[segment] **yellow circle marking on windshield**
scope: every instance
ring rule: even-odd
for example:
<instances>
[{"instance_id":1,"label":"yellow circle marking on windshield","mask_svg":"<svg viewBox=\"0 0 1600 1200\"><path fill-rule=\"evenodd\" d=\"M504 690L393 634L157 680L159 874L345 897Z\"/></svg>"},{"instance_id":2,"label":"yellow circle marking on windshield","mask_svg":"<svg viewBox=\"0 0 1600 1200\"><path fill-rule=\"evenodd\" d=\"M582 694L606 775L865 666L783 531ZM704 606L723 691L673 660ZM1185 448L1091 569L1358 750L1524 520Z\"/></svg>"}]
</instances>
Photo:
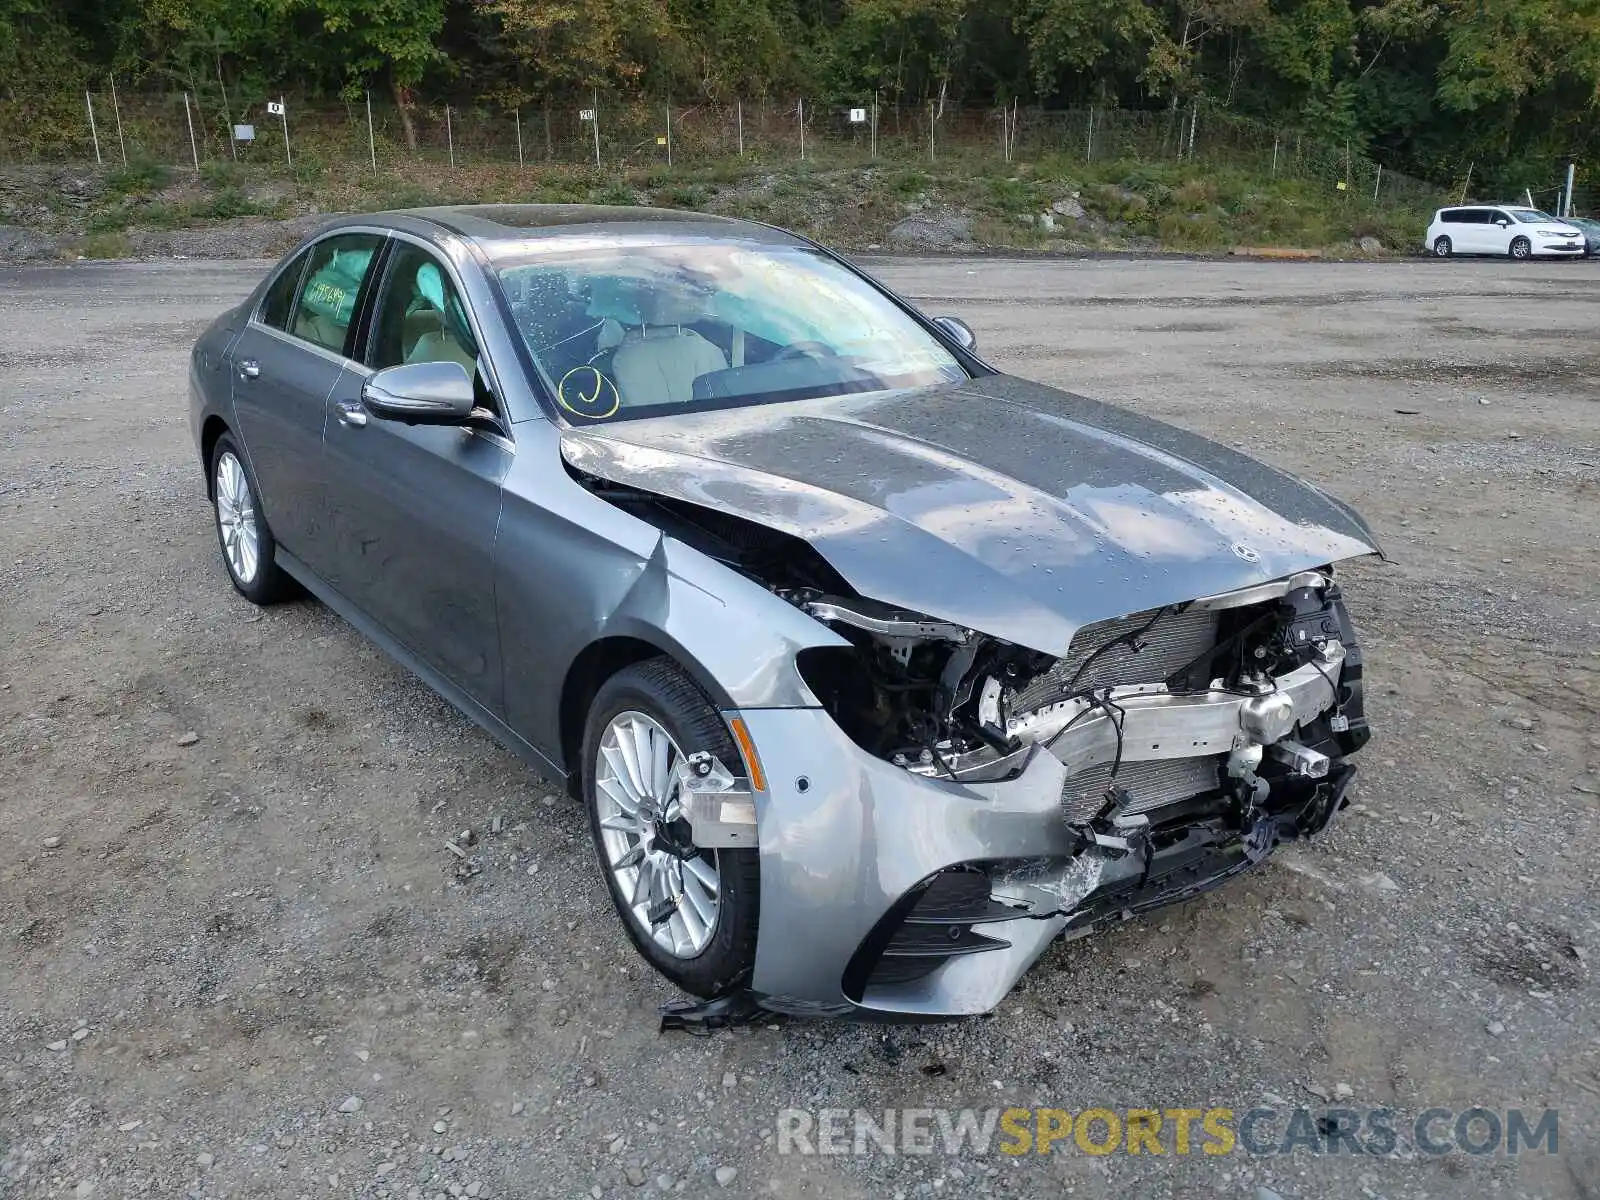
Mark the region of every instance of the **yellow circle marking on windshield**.
<instances>
[{"instance_id":1,"label":"yellow circle marking on windshield","mask_svg":"<svg viewBox=\"0 0 1600 1200\"><path fill-rule=\"evenodd\" d=\"M558 401L563 407L577 415L592 419L605 419L615 414L620 406L620 395L615 384L594 366L583 364L569 370L559 382L556 395Z\"/></svg>"}]
</instances>

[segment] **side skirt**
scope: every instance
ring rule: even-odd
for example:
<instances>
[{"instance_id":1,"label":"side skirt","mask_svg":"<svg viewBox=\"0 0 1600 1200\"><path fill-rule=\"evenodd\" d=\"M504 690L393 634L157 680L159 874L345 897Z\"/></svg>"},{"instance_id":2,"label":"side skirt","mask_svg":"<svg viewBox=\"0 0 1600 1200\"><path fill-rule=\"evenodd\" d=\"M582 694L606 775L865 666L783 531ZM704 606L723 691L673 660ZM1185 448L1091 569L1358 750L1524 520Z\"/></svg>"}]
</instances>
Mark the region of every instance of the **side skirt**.
<instances>
[{"instance_id":1,"label":"side skirt","mask_svg":"<svg viewBox=\"0 0 1600 1200\"><path fill-rule=\"evenodd\" d=\"M566 783L567 773L494 714L415 655L292 554L279 546L276 550L276 563L318 599L459 711L542 776L560 786Z\"/></svg>"}]
</instances>

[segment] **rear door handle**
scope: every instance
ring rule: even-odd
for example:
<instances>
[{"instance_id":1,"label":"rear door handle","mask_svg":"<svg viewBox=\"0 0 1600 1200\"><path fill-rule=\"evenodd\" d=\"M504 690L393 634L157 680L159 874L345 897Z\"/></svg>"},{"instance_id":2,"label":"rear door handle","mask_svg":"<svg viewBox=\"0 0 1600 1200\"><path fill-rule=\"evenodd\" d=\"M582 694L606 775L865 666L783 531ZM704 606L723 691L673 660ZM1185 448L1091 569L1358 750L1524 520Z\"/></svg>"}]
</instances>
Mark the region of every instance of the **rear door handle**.
<instances>
[{"instance_id":1,"label":"rear door handle","mask_svg":"<svg viewBox=\"0 0 1600 1200\"><path fill-rule=\"evenodd\" d=\"M347 400L336 402L336 412L339 422L349 427L358 428L365 427L369 416L359 401Z\"/></svg>"},{"instance_id":2,"label":"rear door handle","mask_svg":"<svg viewBox=\"0 0 1600 1200\"><path fill-rule=\"evenodd\" d=\"M239 369L241 376L245 378L252 379L259 377L261 370L257 361L252 359L247 359L240 362Z\"/></svg>"}]
</instances>

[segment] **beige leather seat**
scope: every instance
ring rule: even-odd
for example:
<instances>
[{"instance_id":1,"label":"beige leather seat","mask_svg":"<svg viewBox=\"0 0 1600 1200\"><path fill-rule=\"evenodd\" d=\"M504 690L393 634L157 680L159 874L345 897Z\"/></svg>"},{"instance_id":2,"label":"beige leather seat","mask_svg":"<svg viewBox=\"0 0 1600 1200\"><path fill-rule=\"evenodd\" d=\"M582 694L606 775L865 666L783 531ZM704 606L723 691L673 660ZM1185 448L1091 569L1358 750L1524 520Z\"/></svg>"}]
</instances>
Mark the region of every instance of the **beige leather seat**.
<instances>
[{"instance_id":1,"label":"beige leather seat","mask_svg":"<svg viewBox=\"0 0 1600 1200\"><path fill-rule=\"evenodd\" d=\"M611 358L611 372L625 407L686 403L693 399L694 382L700 376L729 367L725 354L688 325L701 315L700 307L691 296L667 288L639 295L642 326L629 329Z\"/></svg>"},{"instance_id":2,"label":"beige leather seat","mask_svg":"<svg viewBox=\"0 0 1600 1200\"><path fill-rule=\"evenodd\" d=\"M406 363L455 362L463 366L470 376L477 370L476 357L469 352L452 332L443 310L447 302L444 279L436 265L426 262L418 268L415 280L416 291L428 306L406 316L403 331Z\"/></svg>"},{"instance_id":3,"label":"beige leather seat","mask_svg":"<svg viewBox=\"0 0 1600 1200\"><path fill-rule=\"evenodd\" d=\"M331 350L335 353L340 353L344 344L347 327L326 316L303 310L296 315L293 331L296 335L317 345Z\"/></svg>"},{"instance_id":4,"label":"beige leather seat","mask_svg":"<svg viewBox=\"0 0 1600 1200\"><path fill-rule=\"evenodd\" d=\"M637 330L630 330L612 356L612 373L624 405L631 407L670 403L686 403L693 398L694 381L702 375L728 368L728 363L722 351L694 330L676 326L648 326Z\"/></svg>"},{"instance_id":5,"label":"beige leather seat","mask_svg":"<svg viewBox=\"0 0 1600 1200\"><path fill-rule=\"evenodd\" d=\"M441 362L459 362L471 376L476 371L477 365L475 357L468 353L453 336L442 331L423 332L406 356L406 363Z\"/></svg>"}]
</instances>

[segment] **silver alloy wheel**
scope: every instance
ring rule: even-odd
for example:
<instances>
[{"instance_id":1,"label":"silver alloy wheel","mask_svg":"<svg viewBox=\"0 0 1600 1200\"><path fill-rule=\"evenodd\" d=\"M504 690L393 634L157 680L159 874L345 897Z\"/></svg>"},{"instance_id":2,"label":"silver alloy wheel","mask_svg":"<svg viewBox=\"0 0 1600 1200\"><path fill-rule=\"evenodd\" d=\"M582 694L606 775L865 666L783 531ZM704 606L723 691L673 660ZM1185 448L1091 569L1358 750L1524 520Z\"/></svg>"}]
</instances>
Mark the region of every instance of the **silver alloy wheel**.
<instances>
[{"instance_id":1,"label":"silver alloy wheel","mask_svg":"<svg viewBox=\"0 0 1600 1200\"><path fill-rule=\"evenodd\" d=\"M1531 243L1525 238L1519 237L1512 242L1510 249L1512 257L1521 259L1531 257Z\"/></svg>"},{"instance_id":2,"label":"silver alloy wheel","mask_svg":"<svg viewBox=\"0 0 1600 1200\"><path fill-rule=\"evenodd\" d=\"M678 784L676 767L682 753L669 734L653 718L631 709L613 717L600 740L595 770L595 801L607 865L638 929L675 958L688 959L700 955L709 943L717 923L720 895L720 878L715 851L704 851L684 859L664 845L662 826L678 818Z\"/></svg>"},{"instance_id":3,"label":"silver alloy wheel","mask_svg":"<svg viewBox=\"0 0 1600 1200\"><path fill-rule=\"evenodd\" d=\"M216 468L215 495L217 520L227 561L235 577L244 585L253 582L259 567L259 540L254 499L242 465L232 451L226 451L219 457Z\"/></svg>"},{"instance_id":4,"label":"silver alloy wheel","mask_svg":"<svg viewBox=\"0 0 1600 1200\"><path fill-rule=\"evenodd\" d=\"M1443 258L1450 256L1453 247L1449 237L1442 236L1434 241L1433 249L1435 256Z\"/></svg>"}]
</instances>

